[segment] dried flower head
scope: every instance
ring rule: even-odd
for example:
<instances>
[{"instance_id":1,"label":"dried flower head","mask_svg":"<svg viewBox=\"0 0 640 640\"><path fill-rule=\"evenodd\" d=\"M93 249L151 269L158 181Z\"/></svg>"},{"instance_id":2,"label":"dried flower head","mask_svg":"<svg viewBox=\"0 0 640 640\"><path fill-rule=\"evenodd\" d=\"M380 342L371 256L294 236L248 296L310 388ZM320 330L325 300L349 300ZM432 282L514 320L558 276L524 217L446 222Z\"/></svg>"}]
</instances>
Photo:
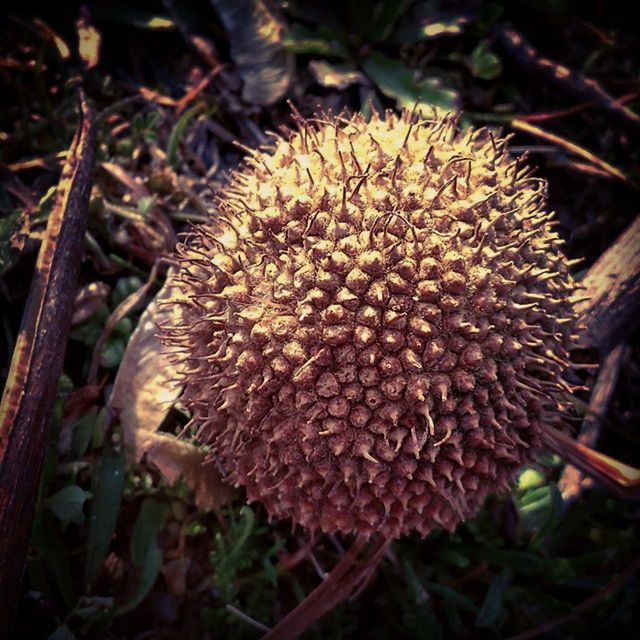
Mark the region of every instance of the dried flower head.
<instances>
[{"instance_id":1,"label":"dried flower head","mask_svg":"<svg viewBox=\"0 0 640 640\"><path fill-rule=\"evenodd\" d=\"M507 154L505 141L486 129L460 131L453 116L422 119L388 113L384 119L355 117L301 121L298 130L277 138L271 149L252 152L225 189L211 224L197 228L179 249L175 324L163 327L163 337L181 366L184 385L183 403L191 410L200 441L210 444L213 457L232 481L245 487L250 500L260 500L272 517L287 518L311 530L394 537L415 530L424 536L437 527L451 529L478 510L486 496L507 484L540 446L541 424L558 411L554 393L562 390L574 317L571 300L574 287L545 203L545 183Z\"/></svg>"}]
</instances>

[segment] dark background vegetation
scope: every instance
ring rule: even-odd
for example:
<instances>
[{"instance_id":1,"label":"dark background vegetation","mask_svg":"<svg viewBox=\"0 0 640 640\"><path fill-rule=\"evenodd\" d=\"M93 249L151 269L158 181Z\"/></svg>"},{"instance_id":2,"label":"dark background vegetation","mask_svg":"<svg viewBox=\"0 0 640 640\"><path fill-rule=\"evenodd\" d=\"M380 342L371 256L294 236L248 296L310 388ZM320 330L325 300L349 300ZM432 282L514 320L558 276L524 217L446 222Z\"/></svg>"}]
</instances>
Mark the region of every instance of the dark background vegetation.
<instances>
[{"instance_id":1,"label":"dark background vegetation","mask_svg":"<svg viewBox=\"0 0 640 640\"><path fill-rule=\"evenodd\" d=\"M464 124L492 124L510 131L514 117L523 119L584 149L582 158L564 145L516 131L511 152L528 156L549 183L550 206L557 214L569 257L585 259L577 274L594 262L638 213L638 128L564 85L534 72L505 47L499 34L510 25L530 42L538 60L548 58L596 81L613 97L633 110L640 107L640 44L632 3L566 0L470 2L369 0L271 2L269 6L284 26L282 41L295 65L287 92L268 106L269 85L251 101L243 98L238 52L211 2L108 2L5 5L0 32L0 378L5 379L62 161L78 121L75 92L81 78L99 116L96 181L92 194L81 285L94 285L71 333L51 431L16 632L18 638L259 638L262 632L246 616L270 627L310 592L337 561L349 540L309 538L286 523L270 523L260 505L245 506L241 493L213 511L200 510L189 487L181 481L171 486L151 464L126 465L117 434L104 433L105 400L141 308L119 321L99 356L99 387L87 386L94 348L107 318L119 303L142 286L157 258L172 248L176 233L205 218L216 186L243 155L233 140L253 147L263 142L262 131L293 124L287 97L305 117L319 110L364 110L409 107L417 100L464 112ZM639 555L638 506L594 488L567 505L557 486L564 464L555 456L543 455L535 468L525 469L511 494L492 497L480 515L451 534L436 532L424 540L410 536L395 543L360 596L334 610L304 636L311 638L509 638L536 628L544 638L637 638L640 581L634 576L619 577ZM640 434L639 342L636 334L625 348L618 384L603 424L599 449L637 466ZM77 48L79 15L97 30L102 40L97 64L85 72ZM147 195L138 197L102 164L115 165L146 188ZM186 417L174 410L162 429L178 431ZM70 55L62 56L46 25L68 44ZM622 171L622 181L601 168L598 159ZM584 413L587 395L575 397L576 413Z\"/></svg>"}]
</instances>

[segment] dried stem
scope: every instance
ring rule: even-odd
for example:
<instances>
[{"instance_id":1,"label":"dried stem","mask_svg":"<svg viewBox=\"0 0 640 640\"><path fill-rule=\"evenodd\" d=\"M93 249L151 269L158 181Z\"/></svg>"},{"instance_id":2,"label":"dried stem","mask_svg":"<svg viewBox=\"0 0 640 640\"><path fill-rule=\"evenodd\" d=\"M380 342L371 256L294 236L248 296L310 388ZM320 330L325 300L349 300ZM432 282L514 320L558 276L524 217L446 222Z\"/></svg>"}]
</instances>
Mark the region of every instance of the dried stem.
<instances>
[{"instance_id":1,"label":"dried stem","mask_svg":"<svg viewBox=\"0 0 640 640\"><path fill-rule=\"evenodd\" d=\"M20 592L20 586L34 515L41 469L47 444L49 420L55 399L57 382L62 368L67 337L70 326L82 255L82 249L94 160L92 112L81 94L81 121L73 141L59 184L56 203L48 219L47 229L41 246L31 287L0 408L0 594L0 636L9 637L13 612Z\"/></svg>"},{"instance_id":2,"label":"dried stem","mask_svg":"<svg viewBox=\"0 0 640 640\"><path fill-rule=\"evenodd\" d=\"M294 609L288 614L269 632L264 636L262 640L291 640L297 637L322 616L347 598L379 563L391 542L383 538L374 540L366 553L358 561L358 557L367 545L367 540L362 537L358 537L324 581L313 591Z\"/></svg>"},{"instance_id":3,"label":"dried stem","mask_svg":"<svg viewBox=\"0 0 640 640\"><path fill-rule=\"evenodd\" d=\"M605 414L607 410L617 383L619 371L625 354L626 349L624 345L618 345L608 354L604 360L594 387L589 406L589 413L584 419L576 441L589 447L595 447L599 438L601 423L601 416ZM593 480L585 477L583 473L573 465L567 465L560 480L559 485L563 498L567 502L575 501L584 489L592 485Z\"/></svg>"},{"instance_id":4,"label":"dried stem","mask_svg":"<svg viewBox=\"0 0 640 640\"><path fill-rule=\"evenodd\" d=\"M625 341L640 322L640 218L638 216L588 271L582 282L585 289L585 300L577 309L583 326L582 342L585 347L598 349L604 359L603 368L595 387L591 407L595 415L603 415L614 391L620 362L622 347L615 347ZM601 482L615 493L628 497L638 497L640 493L640 470L622 463L591 448L598 439L600 425L596 417L588 417L577 441L550 427L545 427L543 438L548 448L576 467L579 471L569 471L565 481L563 493L569 497L576 491L576 487L584 483L579 473L583 473Z\"/></svg>"},{"instance_id":5,"label":"dried stem","mask_svg":"<svg viewBox=\"0 0 640 640\"><path fill-rule=\"evenodd\" d=\"M89 386L96 386L97 382L100 359L103 349L116 325L132 310L137 306L147 293L155 281L160 262L156 261L152 268L147 281L144 285L124 299L111 314L107 320L99 338L94 347L90 367L88 382Z\"/></svg>"},{"instance_id":6,"label":"dried stem","mask_svg":"<svg viewBox=\"0 0 640 640\"><path fill-rule=\"evenodd\" d=\"M624 498L635 499L640 498L640 469L629 466L584 445L558 430L545 424L543 428L543 442L547 448L554 452L586 474L603 484L614 493Z\"/></svg>"},{"instance_id":7,"label":"dried stem","mask_svg":"<svg viewBox=\"0 0 640 640\"><path fill-rule=\"evenodd\" d=\"M612 246L608 248L588 271L582 282L585 288L585 295L587 299L578 309L586 326L583 336L584 345L597 348L603 357L616 345L625 341L640 321L640 215L632 223L621 235Z\"/></svg>"},{"instance_id":8,"label":"dried stem","mask_svg":"<svg viewBox=\"0 0 640 640\"><path fill-rule=\"evenodd\" d=\"M497 30L498 41L509 54L511 59L526 71L540 76L581 100L587 101L594 104L611 115L625 128L637 134L640 130L640 116L625 106L618 100L607 93L600 84L578 72L561 65L539 55L533 47L513 28L502 25Z\"/></svg>"}]
</instances>

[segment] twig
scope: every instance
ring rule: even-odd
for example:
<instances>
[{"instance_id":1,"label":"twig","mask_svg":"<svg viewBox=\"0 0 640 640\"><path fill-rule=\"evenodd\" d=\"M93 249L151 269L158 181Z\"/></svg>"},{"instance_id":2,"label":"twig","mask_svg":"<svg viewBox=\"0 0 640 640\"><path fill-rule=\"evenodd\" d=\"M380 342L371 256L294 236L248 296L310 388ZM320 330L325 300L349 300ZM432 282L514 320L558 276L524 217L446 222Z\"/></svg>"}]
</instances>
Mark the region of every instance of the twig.
<instances>
[{"instance_id":1,"label":"twig","mask_svg":"<svg viewBox=\"0 0 640 640\"><path fill-rule=\"evenodd\" d=\"M268 633L264 636L262 640L291 640L296 638L318 619L348 597L369 572L373 570L383 557L390 542L386 539L379 539L373 542L371 549L358 562L358 557L365 547L367 543L366 539L360 537L355 540L336 566L322 583L313 591L294 609L288 614Z\"/></svg>"},{"instance_id":2,"label":"twig","mask_svg":"<svg viewBox=\"0 0 640 640\"><path fill-rule=\"evenodd\" d=\"M270 628L251 617L234 606L230 604L226 604L225 607L229 612L251 626L261 631L266 632L270 631Z\"/></svg>"},{"instance_id":3,"label":"twig","mask_svg":"<svg viewBox=\"0 0 640 640\"><path fill-rule=\"evenodd\" d=\"M549 132L526 121L519 118L513 118L510 123L513 128L529 134L552 143L564 149L569 152L582 158L593 164L600 169L612 177L616 178L627 184L630 184L628 178L619 170L582 147L556 134Z\"/></svg>"},{"instance_id":4,"label":"twig","mask_svg":"<svg viewBox=\"0 0 640 640\"><path fill-rule=\"evenodd\" d=\"M176 103L176 116L179 116L187 107L194 100L204 91L211 82L224 68L224 64L220 64L208 72L195 86L188 90L182 98Z\"/></svg>"},{"instance_id":5,"label":"twig","mask_svg":"<svg viewBox=\"0 0 640 640\"><path fill-rule=\"evenodd\" d=\"M90 367L88 379L88 385L96 385L100 358L104 347L115 326L134 308L146 294L154 282L156 277L160 262L159 259L153 266L146 283L136 291L131 294L120 303L112 313L107 320L99 338L94 347Z\"/></svg>"},{"instance_id":6,"label":"twig","mask_svg":"<svg viewBox=\"0 0 640 640\"><path fill-rule=\"evenodd\" d=\"M542 436L543 443L548 449L557 454L586 474L605 485L610 491L624 498L635 499L640 498L640 470L620 462L611 457L594 450L556 429L547 425L543 425Z\"/></svg>"},{"instance_id":7,"label":"twig","mask_svg":"<svg viewBox=\"0 0 640 640\"><path fill-rule=\"evenodd\" d=\"M41 469L47 442L49 420L55 398L57 381L62 368L82 256L82 250L94 161L92 112L81 92L80 97L81 121L74 138L61 176L55 205L49 217L45 236L38 256L38 260L0 408L0 594L0 637L10 637L11 618L18 598L35 508Z\"/></svg>"},{"instance_id":8,"label":"twig","mask_svg":"<svg viewBox=\"0 0 640 640\"><path fill-rule=\"evenodd\" d=\"M578 605L570 612L552 620L540 626L508 638L508 640L531 640L557 628L561 625L577 617L581 614L595 607L607 598L611 596L621 589L633 576L640 568L640 559L636 559L630 566L601 590Z\"/></svg>"},{"instance_id":9,"label":"twig","mask_svg":"<svg viewBox=\"0 0 640 640\"><path fill-rule=\"evenodd\" d=\"M577 441L589 447L594 447L599 439L601 424L600 416L605 414L616 387L619 372L626 350L625 345L621 344L615 347L606 357L603 362L593 389L589 406L590 410L583 421ZM586 478L582 472L573 465L567 465L564 470L559 482L559 488L565 503L575 501L584 489L588 488L592 483L591 478Z\"/></svg>"},{"instance_id":10,"label":"twig","mask_svg":"<svg viewBox=\"0 0 640 640\"><path fill-rule=\"evenodd\" d=\"M632 223L590 268L582 281L587 299L578 309L585 327L582 339L585 345L599 349L601 355L605 355L617 344L626 340L640 322L640 215Z\"/></svg>"},{"instance_id":11,"label":"twig","mask_svg":"<svg viewBox=\"0 0 640 640\"><path fill-rule=\"evenodd\" d=\"M618 122L636 133L640 132L640 116L622 104L603 89L595 80L586 77L582 74L538 55L534 48L514 29L501 24L497 30L498 41L509 54L511 58L526 71L540 75L562 89L572 94L581 100L592 102L615 118Z\"/></svg>"},{"instance_id":12,"label":"twig","mask_svg":"<svg viewBox=\"0 0 640 640\"><path fill-rule=\"evenodd\" d=\"M525 114L518 116L519 118L528 122L543 122L563 118L578 113L595 105L595 102L589 101L563 109L550 112ZM640 94L640 92L636 91L624 95L614 100L620 104L624 104L629 101L636 99Z\"/></svg>"}]
</instances>

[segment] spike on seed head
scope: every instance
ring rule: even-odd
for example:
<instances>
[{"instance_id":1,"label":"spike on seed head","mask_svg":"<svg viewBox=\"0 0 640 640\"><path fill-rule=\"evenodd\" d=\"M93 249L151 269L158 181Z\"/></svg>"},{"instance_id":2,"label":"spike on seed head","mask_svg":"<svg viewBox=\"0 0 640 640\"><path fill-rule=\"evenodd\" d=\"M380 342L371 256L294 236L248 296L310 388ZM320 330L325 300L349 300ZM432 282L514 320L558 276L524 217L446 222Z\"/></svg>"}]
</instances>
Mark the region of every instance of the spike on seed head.
<instances>
[{"instance_id":1,"label":"spike on seed head","mask_svg":"<svg viewBox=\"0 0 640 640\"><path fill-rule=\"evenodd\" d=\"M178 251L172 319L162 330L167 349L183 371L183 402L191 411L200 438L232 482L245 486L249 500L261 500L272 517L283 517L312 530L370 535L374 530L393 538L415 529L424 536L437 527L451 528L477 511L487 495L503 486L539 447L541 423L559 413L556 396L568 386L559 376L568 366L568 351L576 328L571 295L576 289L551 228L553 216L544 210L545 188L505 152L505 140L485 129L461 134L451 115L425 120L407 112L366 121L360 116L305 120L295 112L299 130L275 138L272 149L255 151L221 194L225 217L193 231Z\"/></svg>"}]
</instances>

